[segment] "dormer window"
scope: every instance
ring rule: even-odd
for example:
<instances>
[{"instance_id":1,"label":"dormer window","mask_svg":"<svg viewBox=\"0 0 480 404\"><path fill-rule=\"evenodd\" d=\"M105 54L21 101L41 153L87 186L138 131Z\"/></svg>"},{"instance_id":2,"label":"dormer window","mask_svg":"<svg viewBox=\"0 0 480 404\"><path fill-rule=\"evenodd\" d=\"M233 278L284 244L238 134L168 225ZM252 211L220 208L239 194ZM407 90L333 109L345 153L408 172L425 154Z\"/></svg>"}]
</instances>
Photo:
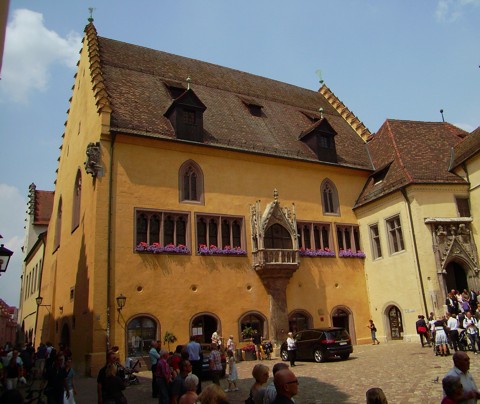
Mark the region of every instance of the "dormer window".
<instances>
[{"instance_id":1,"label":"dormer window","mask_svg":"<svg viewBox=\"0 0 480 404\"><path fill-rule=\"evenodd\" d=\"M203 114L206 109L206 107L197 96L192 89L184 90L181 95L172 102L165 115L170 121L175 132L177 139L187 140L197 142L203 142Z\"/></svg>"},{"instance_id":2,"label":"dormer window","mask_svg":"<svg viewBox=\"0 0 480 404\"><path fill-rule=\"evenodd\" d=\"M320 161L332 162L336 163L337 159L335 139L336 132L325 118L322 118L305 131L299 136L299 140L305 143L317 156Z\"/></svg>"},{"instance_id":3,"label":"dormer window","mask_svg":"<svg viewBox=\"0 0 480 404\"><path fill-rule=\"evenodd\" d=\"M261 104L256 100L252 98L246 97L239 97L247 108L252 116L258 117L262 117L263 113L262 111L263 105Z\"/></svg>"},{"instance_id":4,"label":"dormer window","mask_svg":"<svg viewBox=\"0 0 480 404\"><path fill-rule=\"evenodd\" d=\"M381 168L372 174L371 176L373 180L373 185L375 186L381 184L385 178L389 170L389 168L391 164L391 162L385 166Z\"/></svg>"}]
</instances>

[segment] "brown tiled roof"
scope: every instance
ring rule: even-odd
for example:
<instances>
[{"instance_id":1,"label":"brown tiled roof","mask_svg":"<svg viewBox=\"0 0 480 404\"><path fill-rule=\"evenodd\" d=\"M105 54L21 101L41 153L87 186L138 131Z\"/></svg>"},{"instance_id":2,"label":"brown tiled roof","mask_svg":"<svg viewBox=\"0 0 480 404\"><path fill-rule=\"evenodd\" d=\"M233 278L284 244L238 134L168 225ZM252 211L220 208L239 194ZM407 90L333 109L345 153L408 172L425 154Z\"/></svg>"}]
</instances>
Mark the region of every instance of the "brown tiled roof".
<instances>
[{"instance_id":1,"label":"brown tiled roof","mask_svg":"<svg viewBox=\"0 0 480 404\"><path fill-rule=\"evenodd\" d=\"M109 99L102 101L112 109L111 120L111 129L117 132L150 137L175 140L175 135L171 123L164 115L173 100L167 86L176 82L185 85L187 77L191 76L191 88L206 107L203 118L204 126L204 144L244 151L312 161L318 161L316 154L297 137L313 123L305 113L318 114L319 108L323 108L323 116L338 134L335 138L338 164L372 170L365 144L352 127L320 92L308 90L284 83L212 64L101 37L89 38L95 48L97 42L101 63L96 72ZM252 116L245 104L245 100L253 100L262 107L262 117ZM87 27L86 31L91 37L93 30Z\"/></svg>"},{"instance_id":2,"label":"brown tiled roof","mask_svg":"<svg viewBox=\"0 0 480 404\"><path fill-rule=\"evenodd\" d=\"M37 190L35 185L33 182L29 187L29 214L33 216L33 225L48 225L52 212L53 207L54 191L49 191Z\"/></svg>"},{"instance_id":3,"label":"brown tiled roof","mask_svg":"<svg viewBox=\"0 0 480 404\"><path fill-rule=\"evenodd\" d=\"M459 143L454 147L453 162L452 160L451 168L452 170L480 151L480 126L469 135L468 135Z\"/></svg>"},{"instance_id":4,"label":"brown tiled roof","mask_svg":"<svg viewBox=\"0 0 480 404\"><path fill-rule=\"evenodd\" d=\"M369 148L375 168L379 170L385 167L387 173L384 179L375 185L375 173L371 175L356 203L357 207L394 191L408 184L418 183L433 184L465 183L464 179L448 171L452 147L459 143L466 132L448 123L440 122L427 122L392 120L387 120L367 144Z\"/></svg>"}]
</instances>

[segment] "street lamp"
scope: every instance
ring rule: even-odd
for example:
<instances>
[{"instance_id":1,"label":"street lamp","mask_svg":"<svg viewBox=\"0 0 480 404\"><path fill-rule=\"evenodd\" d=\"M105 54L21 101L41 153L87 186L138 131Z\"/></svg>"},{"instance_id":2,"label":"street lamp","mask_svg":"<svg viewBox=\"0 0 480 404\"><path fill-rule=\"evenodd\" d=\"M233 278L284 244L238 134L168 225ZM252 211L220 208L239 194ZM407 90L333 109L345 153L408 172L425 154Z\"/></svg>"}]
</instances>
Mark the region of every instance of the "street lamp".
<instances>
[{"instance_id":1,"label":"street lamp","mask_svg":"<svg viewBox=\"0 0 480 404\"><path fill-rule=\"evenodd\" d=\"M0 244L0 274L6 272L10 259L14 252L4 247L4 244Z\"/></svg>"},{"instance_id":2,"label":"street lamp","mask_svg":"<svg viewBox=\"0 0 480 404\"><path fill-rule=\"evenodd\" d=\"M43 299L44 298L39 295L35 300L36 300L36 303L38 307L47 307L47 311L49 311L50 312L48 308L49 307L51 307L51 305L44 305L42 304L43 300Z\"/></svg>"}]
</instances>

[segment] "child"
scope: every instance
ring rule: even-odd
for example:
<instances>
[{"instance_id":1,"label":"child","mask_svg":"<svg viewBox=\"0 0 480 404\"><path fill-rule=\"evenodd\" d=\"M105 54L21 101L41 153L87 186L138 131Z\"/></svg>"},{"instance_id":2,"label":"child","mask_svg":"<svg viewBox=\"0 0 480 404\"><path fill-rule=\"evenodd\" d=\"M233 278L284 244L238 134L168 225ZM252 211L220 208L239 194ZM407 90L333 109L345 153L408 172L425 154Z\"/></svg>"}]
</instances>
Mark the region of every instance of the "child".
<instances>
[{"instance_id":1,"label":"child","mask_svg":"<svg viewBox=\"0 0 480 404\"><path fill-rule=\"evenodd\" d=\"M378 344L380 344L380 342L376 337L376 332L377 330L372 320L369 320L369 325L367 325L371 332L371 336L373 344L373 345Z\"/></svg>"},{"instance_id":2,"label":"child","mask_svg":"<svg viewBox=\"0 0 480 404\"><path fill-rule=\"evenodd\" d=\"M239 389L237 387L236 382L238 378L237 369L233 351L228 349L227 354L227 358L229 370L228 383L228 387L229 388L224 391L227 392L238 391Z\"/></svg>"}]
</instances>

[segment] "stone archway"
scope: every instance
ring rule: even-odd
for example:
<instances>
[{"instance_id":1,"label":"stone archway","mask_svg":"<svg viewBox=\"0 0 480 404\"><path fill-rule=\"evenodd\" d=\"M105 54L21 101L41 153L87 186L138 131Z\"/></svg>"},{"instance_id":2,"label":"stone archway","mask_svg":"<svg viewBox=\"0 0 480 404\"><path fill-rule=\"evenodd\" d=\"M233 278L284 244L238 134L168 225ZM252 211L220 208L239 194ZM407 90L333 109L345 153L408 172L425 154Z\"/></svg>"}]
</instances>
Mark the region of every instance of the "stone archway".
<instances>
[{"instance_id":1,"label":"stone archway","mask_svg":"<svg viewBox=\"0 0 480 404\"><path fill-rule=\"evenodd\" d=\"M338 306L332 309L331 316L332 326L337 327L342 327L346 329L352 339L352 343L356 343L356 337L354 324L352 311L348 307L344 306Z\"/></svg>"},{"instance_id":2,"label":"stone archway","mask_svg":"<svg viewBox=\"0 0 480 404\"><path fill-rule=\"evenodd\" d=\"M201 343L211 343L211 337L214 332L218 331L219 335L222 335L221 325L220 321L217 316L211 313L199 313L194 316L191 321L190 326L190 335L197 337L197 341Z\"/></svg>"},{"instance_id":3,"label":"stone archway","mask_svg":"<svg viewBox=\"0 0 480 404\"><path fill-rule=\"evenodd\" d=\"M390 338L393 340L403 340L403 331L404 333L403 324L403 320L401 311L398 307L394 305L390 305L386 310L387 321L389 328Z\"/></svg>"},{"instance_id":4,"label":"stone archway","mask_svg":"<svg viewBox=\"0 0 480 404\"><path fill-rule=\"evenodd\" d=\"M472 288L468 286L467 270L461 264L455 261L452 261L447 264L445 268L445 279L446 293L453 289L461 291L465 289L469 290Z\"/></svg>"}]
</instances>

